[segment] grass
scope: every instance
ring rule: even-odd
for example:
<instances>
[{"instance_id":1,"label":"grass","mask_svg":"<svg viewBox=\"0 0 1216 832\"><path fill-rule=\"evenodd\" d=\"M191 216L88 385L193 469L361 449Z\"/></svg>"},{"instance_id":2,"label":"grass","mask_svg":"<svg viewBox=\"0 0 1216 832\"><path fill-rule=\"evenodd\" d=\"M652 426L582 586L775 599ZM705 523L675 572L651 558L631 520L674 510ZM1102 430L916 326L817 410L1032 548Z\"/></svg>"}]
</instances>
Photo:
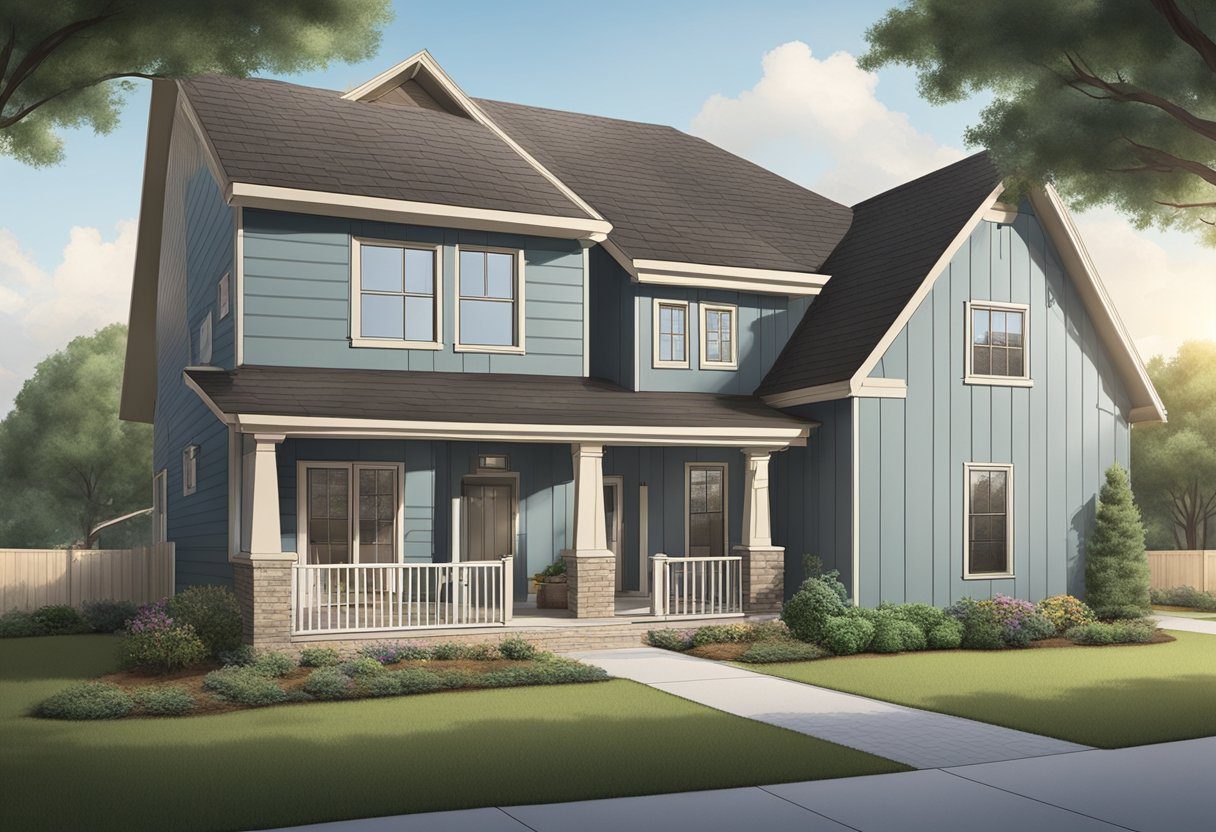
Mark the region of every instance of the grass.
<instances>
[{"instance_id":1,"label":"grass","mask_svg":"<svg viewBox=\"0 0 1216 832\"><path fill-rule=\"evenodd\" d=\"M0 640L0 781L8 798L0 803L0 828L15 830L220 830L261 828L433 810L574 800L904 771L897 763L774 727L729 715L623 680L595 684L458 692L386 699L293 705L204 716L87 723L40 720L24 715L32 705L74 680L96 676L113 668L117 641L104 635Z\"/></svg>"},{"instance_id":2,"label":"grass","mask_svg":"<svg viewBox=\"0 0 1216 832\"><path fill-rule=\"evenodd\" d=\"M885 656L871 654L789 664L746 666L751 670L914 707L949 714L1104 748L1113 748L1216 735L1216 636L1172 631L1177 641L1163 644L990 651L936 651Z\"/></svg>"}]
</instances>

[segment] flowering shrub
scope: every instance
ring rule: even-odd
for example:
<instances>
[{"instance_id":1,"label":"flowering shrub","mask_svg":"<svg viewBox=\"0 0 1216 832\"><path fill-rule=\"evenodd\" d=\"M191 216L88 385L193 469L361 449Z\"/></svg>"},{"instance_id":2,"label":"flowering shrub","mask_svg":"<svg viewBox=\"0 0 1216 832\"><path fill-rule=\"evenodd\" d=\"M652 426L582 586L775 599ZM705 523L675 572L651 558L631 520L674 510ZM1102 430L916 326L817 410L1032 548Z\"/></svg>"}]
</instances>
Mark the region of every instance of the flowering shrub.
<instances>
[{"instance_id":1,"label":"flowering shrub","mask_svg":"<svg viewBox=\"0 0 1216 832\"><path fill-rule=\"evenodd\" d=\"M693 645L694 630L678 630L670 628L656 630L647 631L646 641L650 646L680 652L690 649Z\"/></svg>"},{"instance_id":2,"label":"flowering shrub","mask_svg":"<svg viewBox=\"0 0 1216 832\"><path fill-rule=\"evenodd\" d=\"M998 593L991 600L980 602L981 606L987 606L991 609L993 618L1001 628L1003 639L1006 645L1023 647L1030 643L1032 631L1027 626L1028 620L1034 615L1035 607L1031 602Z\"/></svg>"},{"instance_id":3,"label":"flowering shrub","mask_svg":"<svg viewBox=\"0 0 1216 832\"><path fill-rule=\"evenodd\" d=\"M1057 595L1042 599L1035 608L1037 612L1051 622L1057 633L1062 633L1074 627L1090 623L1096 620L1093 612L1082 600L1070 595Z\"/></svg>"},{"instance_id":4,"label":"flowering shrub","mask_svg":"<svg viewBox=\"0 0 1216 832\"><path fill-rule=\"evenodd\" d=\"M128 624L121 651L121 660L125 667L161 673L173 671L197 663L206 657L207 649L190 625L179 625L168 615L166 601L162 600L141 607Z\"/></svg>"},{"instance_id":5,"label":"flowering shrub","mask_svg":"<svg viewBox=\"0 0 1216 832\"><path fill-rule=\"evenodd\" d=\"M373 659L382 665L388 665L400 661L401 645L391 643L365 645L356 652L359 657Z\"/></svg>"},{"instance_id":6,"label":"flowering shrub","mask_svg":"<svg viewBox=\"0 0 1216 832\"><path fill-rule=\"evenodd\" d=\"M377 674L383 670L383 665L372 657L362 656L341 665L341 670L349 677Z\"/></svg>"}]
</instances>

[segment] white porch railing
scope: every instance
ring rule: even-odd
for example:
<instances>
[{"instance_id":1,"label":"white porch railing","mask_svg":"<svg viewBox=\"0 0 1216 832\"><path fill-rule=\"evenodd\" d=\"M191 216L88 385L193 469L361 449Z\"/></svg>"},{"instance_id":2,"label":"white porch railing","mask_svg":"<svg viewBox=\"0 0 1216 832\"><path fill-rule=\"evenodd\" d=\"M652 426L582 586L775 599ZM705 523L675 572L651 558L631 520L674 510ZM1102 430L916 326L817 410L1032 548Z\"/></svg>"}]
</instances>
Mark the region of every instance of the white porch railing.
<instances>
[{"instance_id":1,"label":"white porch railing","mask_svg":"<svg viewBox=\"0 0 1216 832\"><path fill-rule=\"evenodd\" d=\"M497 560L456 563L390 564L301 564L292 568L293 633L306 634L492 626L506 625L512 618L512 556Z\"/></svg>"},{"instance_id":2,"label":"white porch railing","mask_svg":"<svg viewBox=\"0 0 1216 832\"><path fill-rule=\"evenodd\" d=\"M670 557L660 554L652 557L652 615L666 617L689 617L743 615L742 557L738 556L694 557Z\"/></svg>"}]
</instances>

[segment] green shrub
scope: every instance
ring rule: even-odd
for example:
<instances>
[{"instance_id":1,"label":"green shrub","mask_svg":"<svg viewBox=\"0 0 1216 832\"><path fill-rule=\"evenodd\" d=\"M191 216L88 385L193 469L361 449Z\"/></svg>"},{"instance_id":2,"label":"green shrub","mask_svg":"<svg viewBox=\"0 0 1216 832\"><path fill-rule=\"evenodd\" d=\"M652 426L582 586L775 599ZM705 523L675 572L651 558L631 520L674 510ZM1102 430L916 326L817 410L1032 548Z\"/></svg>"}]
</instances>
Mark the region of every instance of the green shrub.
<instances>
[{"instance_id":1,"label":"green shrub","mask_svg":"<svg viewBox=\"0 0 1216 832\"><path fill-rule=\"evenodd\" d=\"M187 624L192 626L210 654L218 657L221 652L237 649L241 645L242 635L242 621L239 607L235 594L226 587L211 585L191 586L168 600L168 615L178 624Z\"/></svg>"},{"instance_id":2,"label":"green shrub","mask_svg":"<svg viewBox=\"0 0 1216 832\"><path fill-rule=\"evenodd\" d=\"M137 631L128 631L123 638L120 653L122 665L126 668L158 673L166 673L196 664L207 657L206 647L189 625L180 626L154 627Z\"/></svg>"},{"instance_id":3,"label":"green shrub","mask_svg":"<svg viewBox=\"0 0 1216 832\"><path fill-rule=\"evenodd\" d=\"M1132 643L1143 643L1152 641L1158 630L1150 620L1118 620L1110 622L1095 621L1075 627L1066 632L1066 637L1075 643L1087 645L1098 645Z\"/></svg>"},{"instance_id":4,"label":"green shrub","mask_svg":"<svg viewBox=\"0 0 1216 832\"><path fill-rule=\"evenodd\" d=\"M880 605L879 609L888 612L897 619L911 623L918 627L925 636L934 629L944 623L947 619L945 612L934 606L922 603L906 603L904 604L886 604Z\"/></svg>"},{"instance_id":5,"label":"green shrub","mask_svg":"<svg viewBox=\"0 0 1216 832\"><path fill-rule=\"evenodd\" d=\"M1044 599L1036 605L1036 612L1048 620L1054 627L1056 633L1060 634L1074 627L1096 620L1092 610L1082 600L1070 595L1056 595Z\"/></svg>"},{"instance_id":6,"label":"green shrub","mask_svg":"<svg viewBox=\"0 0 1216 832\"><path fill-rule=\"evenodd\" d=\"M666 628L657 630L651 630L647 632L646 640L649 645L658 648L681 652L689 649L692 645L692 635L689 631Z\"/></svg>"},{"instance_id":7,"label":"green shrub","mask_svg":"<svg viewBox=\"0 0 1216 832\"><path fill-rule=\"evenodd\" d=\"M300 667L308 667L319 668L336 666L341 660L338 651L332 648L305 648L300 652L299 663Z\"/></svg>"},{"instance_id":8,"label":"green shrub","mask_svg":"<svg viewBox=\"0 0 1216 832\"><path fill-rule=\"evenodd\" d=\"M960 648L962 642L964 631L963 625L958 621L948 618L932 629L927 636L927 647L931 649L943 650Z\"/></svg>"},{"instance_id":9,"label":"green shrub","mask_svg":"<svg viewBox=\"0 0 1216 832\"><path fill-rule=\"evenodd\" d=\"M351 679L338 668L333 666L322 666L313 671L305 682L302 689L307 693L317 699L337 699L345 697L351 689Z\"/></svg>"},{"instance_id":10,"label":"green shrub","mask_svg":"<svg viewBox=\"0 0 1216 832\"><path fill-rule=\"evenodd\" d=\"M701 627L694 632L692 638L693 646L702 646L707 644L748 642L753 640L753 628L746 624L729 624L725 625L712 625Z\"/></svg>"},{"instance_id":11,"label":"green shrub","mask_svg":"<svg viewBox=\"0 0 1216 832\"><path fill-rule=\"evenodd\" d=\"M89 627L96 632L111 633L122 630L125 626L127 621L134 617L137 611L136 605L127 601L100 600L96 601L85 601L82 606L82 615Z\"/></svg>"},{"instance_id":12,"label":"green shrub","mask_svg":"<svg viewBox=\"0 0 1216 832\"><path fill-rule=\"evenodd\" d=\"M1023 621L1022 628L1030 641L1038 641L1054 637L1057 633L1055 626L1046 616L1036 612Z\"/></svg>"},{"instance_id":13,"label":"green shrub","mask_svg":"<svg viewBox=\"0 0 1216 832\"><path fill-rule=\"evenodd\" d=\"M758 623L751 625L752 635L751 641L755 642L792 639L792 635L785 623L778 619Z\"/></svg>"},{"instance_id":14,"label":"green shrub","mask_svg":"<svg viewBox=\"0 0 1216 832\"><path fill-rule=\"evenodd\" d=\"M448 642L432 645L430 649L431 658L437 660L456 660L464 657L464 650L463 646L457 643Z\"/></svg>"},{"instance_id":15,"label":"green shrub","mask_svg":"<svg viewBox=\"0 0 1216 832\"><path fill-rule=\"evenodd\" d=\"M882 611L886 613L876 619L873 635L868 650L877 653L892 653L921 650L927 646L926 636L916 624L896 617L888 611Z\"/></svg>"},{"instance_id":16,"label":"green shrub","mask_svg":"<svg viewBox=\"0 0 1216 832\"><path fill-rule=\"evenodd\" d=\"M860 615L830 617L823 628L822 646L837 656L851 655L865 651L869 646L875 631L875 625Z\"/></svg>"},{"instance_id":17,"label":"green shrub","mask_svg":"<svg viewBox=\"0 0 1216 832\"><path fill-rule=\"evenodd\" d=\"M349 677L372 675L382 672L384 668L380 662L373 658L364 656L356 658L343 664L341 667L342 672Z\"/></svg>"},{"instance_id":18,"label":"green shrub","mask_svg":"<svg viewBox=\"0 0 1216 832\"><path fill-rule=\"evenodd\" d=\"M188 713L196 708L196 700L185 687L173 685L158 685L139 688L132 693L132 700L143 714L159 716L173 716Z\"/></svg>"},{"instance_id":19,"label":"green shrub","mask_svg":"<svg viewBox=\"0 0 1216 832\"><path fill-rule=\"evenodd\" d=\"M1193 587L1185 586L1151 591L1151 602L1155 605L1183 607L1201 611L1216 612L1216 595L1210 592L1201 591Z\"/></svg>"},{"instance_id":20,"label":"green shrub","mask_svg":"<svg viewBox=\"0 0 1216 832\"><path fill-rule=\"evenodd\" d=\"M443 669L431 671L439 681L441 687L445 689L457 689L474 687L481 676L471 671L462 669Z\"/></svg>"},{"instance_id":21,"label":"green shrub","mask_svg":"<svg viewBox=\"0 0 1216 832\"><path fill-rule=\"evenodd\" d=\"M478 661L488 661L495 660L501 657L496 644L488 643L477 643L473 644L461 645L456 658Z\"/></svg>"},{"instance_id":22,"label":"green shrub","mask_svg":"<svg viewBox=\"0 0 1216 832\"><path fill-rule=\"evenodd\" d=\"M584 664L572 659L552 656L528 666L511 667L489 672L478 678L475 684L480 687L508 687L530 685L547 685L601 681L610 677L602 668Z\"/></svg>"},{"instance_id":23,"label":"green shrub","mask_svg":"<svg viewBox=\"0 0 1216 832\"><path fill-rule=\"evenodd\" d=\"M1121 620L1133 620L1145 618L1148 612L1139 606L1131 605L1113 605L1102 608L1099 619L1108 621Z\"/></svg>"},{"instance_id":24,"label":"green shrub","mask_svg":"<svg viewBox=\"0 0 1216 832\"><path fill-rule=\"evenodd\" d=\"M963 622L964 632L961 646L966 649L981 650L991 650L1000 649L1006 646L1004 629L994 618L982 616L974 616Z\"/></svg>"},{"instance_id":25,"label":"green shrub","mask_svg":"<svg viewBox=\"0 0 1216 832\"><path fill-rule=\"evenodd\" d=\"M204 678L203 686L225 700L253 706L273 705L285 701L287 694L274 680L250 667L233 666L210 672Z\"/></svg>"},{"instance_id":26,"label":"green shrub","mask_svg":"<svg viewBox=\"0 0 1216 832\"><path fill-rule=\"evenodd\" d=\"M502 658L514 661L523 661L533 659L537 653L535 646L521 638L516 636L503 639L498 646L498 651Z\"/></svg>"},{"instance_id":27,"label":"green shrub","mask_svg":"<svg viewBox=\"0 0 1216 832\"><path fill-rule=\"evenodd\" d=\"M295 661L287 654L279 652L268 651L259 655L250 667L256 671L270 677L280 677L285 676L297 666Z\"/></svg>"},{"instance_id":28,"label":"green shrub","mask_svg":"<svg viewBox=\"0 0 1216 832\"><path fill-rule=\"evenodd\" d=\"M216 655L220 662L225 666L250 666L254 664L258 657L258 653L251 645L243 644L234 649L221 651Z\"/></svg>"},{"instance_id":29,"label":"green shrub","mask_svg":"<svg viewBox=\"0 0 1216 832\"><path fill-rule=\"evenodd\" d=\"M34 620L28 612L13 610L0 615L0 638L9 638L42 636L47 634L44 628Z\"/></svg>"},{"instance_id":30,"label":"green shrub","mask_svg":"<svg viewBox=\"0 0 1216 832\"><path fill-rule=\"evenodd\" d=\"M56 635L75 634L89 632L91 628L76 609L68 605L46 605L35 610L31 617L48 635Z\"/></svg>"},{"instance_id":31,"label":"green shrub","mask_svg":"<svg viewBox=\"0 0 1216 832\"><path fill-rule=\"evenodd\" d=\"M429 660L433 657L431 648L426 646L412 643L406 643L397 646L396 655L397 661L412 661Z\"/></svg>"},{"instance_id":32,"label":"green shrub","mask_svg":"<svg viewBox=\"0 0 1216 832\"><path fill-rule=\"evenodd\" d=\"M1093 529L1088 536L1085 549L1085 581L1087 602L1099 619L1125 617L1132 609L1146 615L1150 610L1150 573L1145 546L1145 534L1139 510L1134 501L1126 471L1117 463L1106 470L1106 480L1101 490Z\"/></svg>"},{"instance_id":33,"label":"green shrub","mask_svg":"<svg viewBox=\"0 0 1216 832\"><path fill-rule=\"evenodd\" d=\"M428 692L440 689L444 685L434 672L418 668L408 668L406 669L390 670L372 675L358 677L356 681L356 695L374 697L408 695Z\"/></svg>"},{"instance_id":34,"label":"green shrub","mask_svg":"<svg viewBox=\"0 0 1216 832\"><path fill-rule=\"evenodd\" d=\"M72 685L44 700L36 709L37 715L47 718L73 720L116 719L129 715L135 707L131 697L117 685L103 682L85 682Z\"/></svg>"},{"instance_id":35,"label":"green shrub","mask_svg":"<svg viewBox=\"0 0 1216 832\"><path fill-rule=\"evenodd\" d=\"M807 579L793 597L782 607L781 618L795 638L805 642L818 643L824 639L824 628L829 618L845 615L847 609L846 596L842 596L843 587L836 579L837 573L831 572L822 576Z\"/></svg>"},{"instance_id":36,"label":"green shrub","mask_svg":"<svg viewBox=\"0 0 1216 832\"><path fill-rule=\"evenodd\" d=\"M818 646L796 641L767 641L754 643L748 650L739 657L740 662L759 664L800 661L817 659L827 655L827 651Z\"/></svg>"}]
</instances>

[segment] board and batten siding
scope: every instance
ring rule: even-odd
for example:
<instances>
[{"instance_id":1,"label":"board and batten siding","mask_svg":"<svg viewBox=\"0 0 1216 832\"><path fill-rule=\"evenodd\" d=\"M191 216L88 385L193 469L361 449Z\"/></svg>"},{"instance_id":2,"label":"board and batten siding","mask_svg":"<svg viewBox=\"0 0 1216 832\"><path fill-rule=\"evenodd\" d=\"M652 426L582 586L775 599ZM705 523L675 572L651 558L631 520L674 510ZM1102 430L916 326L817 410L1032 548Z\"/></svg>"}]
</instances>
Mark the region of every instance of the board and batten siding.
<instances>
[{"instance_id":1,"label":"board and batten siding","mask_svg":"<svg viewBox=\"0 0 1216 832\"><path fill-rule=\"evenodd\" d=\"M1060 259L1027 205L1011 224L980 223L882 357L871 376L907 379L907 399L858 399L859 602L866 607L883 602L927 602L942 606L966 596L987 598L999 592L1034 601L1057 593L1083 594L1083 553L1104 471L1111 463L1130 464L1129 398ZM1013 578L963 580L964 464L968 462L1013 464ZM1029 364L1032 388L964 383L965 307L971 299L1029 304Z\"/></svg>"},{"instance_id":2,"label":"board and batten siding","mask_svg":"<svg viewBox=\"0 0 1216 832\"><path fill-rule=\"evenodd\" d=\"M463 372L490 372L582 376L583 343L583 254L577 241L415 226L247 209L243 214L244 363L258 365ZM352 347L350 341L350 261L352 236L441 245L443 349L438 350ZM501 354L454 351L456 245L524 249L525 354Z\"/></svg>"},{"instance_id":3,"label":"board and batten siding","mask_svg":"<svg viewBox=\"0 0 1216 832\"><path fill-rule=\"evenodd\" d=\"M176 119L168 165L157 296L157 390L153 447L154 471L167 471L167 536L176 548L176 583L179 588L193 584L231 582L232 574L228 558L228 428L218 420L182 379L182 369L196 362L198 325L210 311L213 323L212 365L225 368L234 367L233 311L221 321L217 304L217 285L223 274L233 271L235 212L227 206L188 124L179 110ZM191 443L199 446L197 488L192 495L182 495L182 449Z\"/></svg>"}]
</instances>

